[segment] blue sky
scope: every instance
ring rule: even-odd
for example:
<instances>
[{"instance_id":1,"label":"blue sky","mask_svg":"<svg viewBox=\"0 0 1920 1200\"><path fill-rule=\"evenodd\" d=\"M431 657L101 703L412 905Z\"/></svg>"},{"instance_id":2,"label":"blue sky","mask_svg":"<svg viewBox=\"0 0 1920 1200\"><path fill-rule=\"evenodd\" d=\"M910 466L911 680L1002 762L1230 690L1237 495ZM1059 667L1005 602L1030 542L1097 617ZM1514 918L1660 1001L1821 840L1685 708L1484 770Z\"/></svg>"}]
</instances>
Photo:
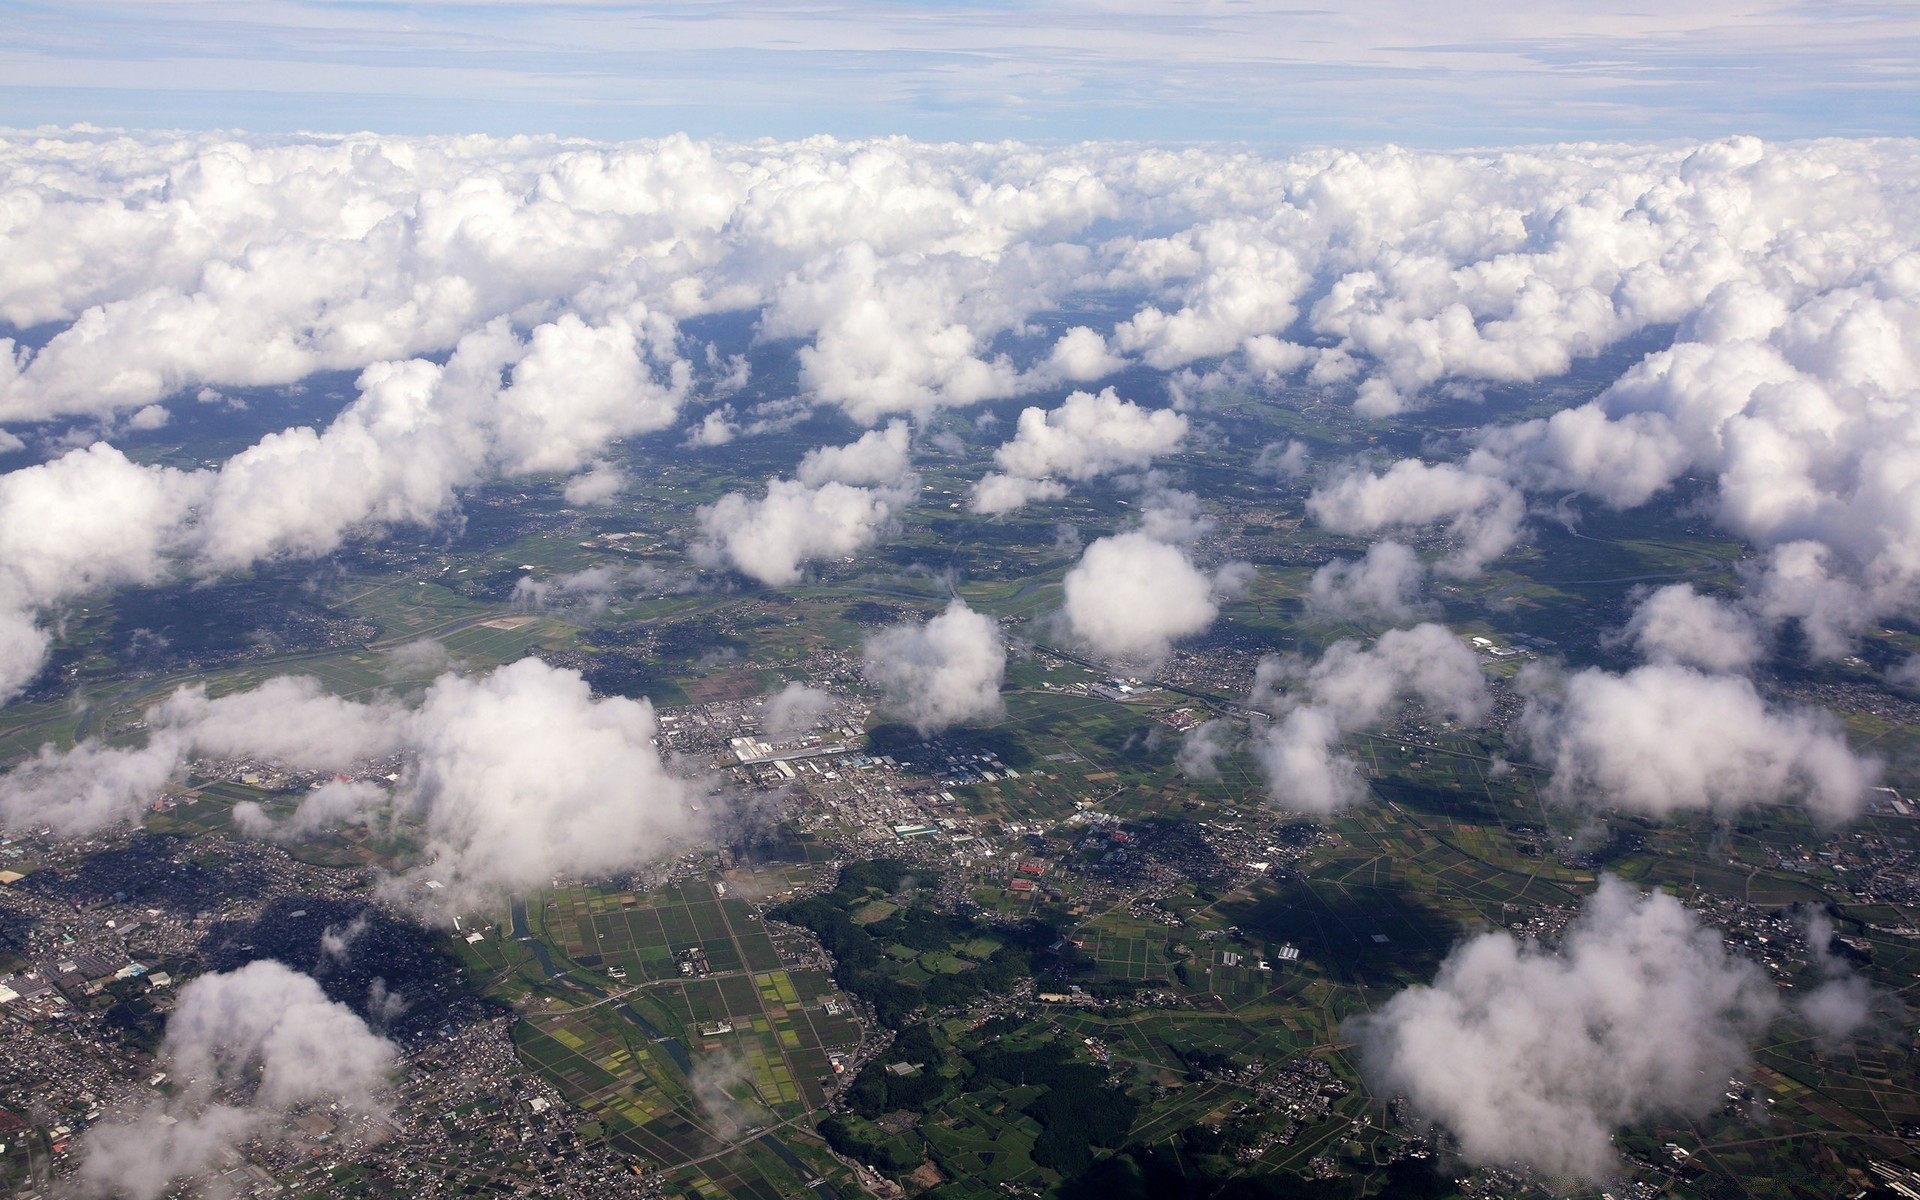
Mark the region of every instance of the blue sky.
<instances>
[{"instance_id":1,"label":"blue sky","mask_svg":"<svg viewBox=\"0 0 1920 1200\"><path fill-rule=\"evenodd\" d=\"M548 133L619 139L678 132L734 138L896 134L932 139L1243 141L1274 148L1333 142L1451 146L1578 139L1909 134L1920 128L1920 6L1913 3L1594 0L1386 0L1315 7L1248 0L925 3L771 0L396 3L383 0L17 0L0 3L0 125L89 123L146 127Z\"/></svg>"}]
</instances>

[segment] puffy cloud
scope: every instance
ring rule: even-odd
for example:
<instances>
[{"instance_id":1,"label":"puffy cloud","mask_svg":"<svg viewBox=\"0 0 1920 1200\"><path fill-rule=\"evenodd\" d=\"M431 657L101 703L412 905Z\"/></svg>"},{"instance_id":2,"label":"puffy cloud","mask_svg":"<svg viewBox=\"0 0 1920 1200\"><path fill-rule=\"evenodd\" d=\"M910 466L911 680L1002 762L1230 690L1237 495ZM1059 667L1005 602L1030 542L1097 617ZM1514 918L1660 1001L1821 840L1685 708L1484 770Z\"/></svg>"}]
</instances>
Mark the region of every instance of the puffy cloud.
<instances>
[{"instance_id":1,"label":"puffy cloud","mask_svg":"<svg viewBox=\"0 0 1920 1200\"><path fill-rule=\"evenodd\" d=\"M1425 566L1411 549L1395 541L1376 542L1361 560L1335 560L1317 569L1310 582L1307 610L1315 616L1335 620L1381 618L1390 621L1408 621L1430 606L1422 602L1420 594L1427 574Z\"/></svg>"},{"instance_id":2,"label":"puffy cloud","mask_svg":"<svg viewBox=\"0 0 1920 1200\"><path fill-rule=\"evenodd\" d=\"M1394 705L1411 698L1444 718L1473 726L1482 720L1491 700L1475 654L1466 644L1441 625L1428 623L1385 633L1369 648L1348 639L1334 644L1315 662L1281 658L1263 659L1256 673L1253 702L1275 711L1276 720L1255 730L1252 749L1267 779L1271 798L1282 808L1324 814L1350 807L1364 798L1365 789L1356 764L1339 749L1343 734L1379 723Z\"/></svg>"},{"instance_id":3,"label":"puffy cloud","mask_svg":"<svg viewBox=\"0 0 1920 1200\"><path fill-rule=\"evenodd\" d=\"M324 692L316 679L306 676L282 676L268 679L256 688L209 699L201 685L178 688L149 718L154 727L177 732L197 753L225 757L252 757L270 759L302 771L340 771L358 762L398 752L403 743L400 706L388 700L350 701Z\"/></svg>"},{"instance_id":4,"label":"puffy cloud","mask_svg":"<svg viewBox=\"0 0 1920 1200\"><path fill-rule=\"evenodd\" d=\"M296 842L342 825L367 824L387 804L389 794L382 788L366 781L333 779L326 782L302 795L292 815L277 821L267 814L262 805L252 801L242 801L230 811L234 826L248 836L283 842Z\"/></svg>"},{"instance_id":5,"label":"puffy cloud","mask_svg":"<svg viewBox=\"0 0 1920 1200\"><path fill-rule=\"evenodd\" d=\"M1617 1128L1641 1121L1703 1116L1718 1105L1726 1080L1746 1068L1750 1041L1777 1013L1780 1001L1760 968L1732 954L1720 936L1664 892L1643 896L1608 875L1554 950L1495 931L1472 939L1451 952L1432 985L1411 987L1349 1027L1361 1044L1364 1069L1376 1094L1405 1095L1417 1113L1451 1130L1470 1163L1522 1163L1560 1180L1605 1178L1620 1166L1610 1138Z\"/></svg>"},{"instance_id":6,"label":"puffy cloud","mask_svg":"<svg viewBox=\"0 0 1920 1200\"><path fill-rule=\"evenodd\" d=\"M1157 457L1177 451L1188 433L1187 417L1171 410L1148 410L1119 397L1111 387L1096 394L1078 390L1052 411L1030 406L1019 416L1015 437L994 452L999 471L986 476L974 491L970 506L978 513L1008 512L1031 500L1056 498L1065 491L1059 480L1081 481L1124 469L1143 467Z\"/></svg>"},{"instance_id":7,"label":"puffy cloud","mask_svg":"<svg viewBox=\"0 0 1920 1200\"><path fill-rule=\"evenodd\" d=\"M767 698L762 716L762 730L769 738L778 739L787 738L814 728L832 711L835 701L831 694L797 682L790 682L778 692Z\"/></svg>"},{"instance_id":8,"label":"puffy cloud","mask_svg":"<svg viewBox=\"0 0 1920 1200\"><path fill-rule=\"evenodd\" d=\"M402 799L422 827L425 861L413 874L443 883L431 899L455 912L509 890L542 886L559 873L590 878L643 865L695 843L705 834L708 818L700 809L703 786L669 772L654 742L659 729L651 702L615 696L596 700L580 674L526 658L479 678L444 675L431 686L407 726L413 764Z\"/></svg>"},{"instance_id":9,"label":"puffy cloud","mask_svg":"<svg viewBox=\"0 0 1920 1200\"><path fill-rule=\"evenodd\" d=\"M1749 680L1739 676L1710 675L1671 662L1641 666L1620 676L1591 668L1554 681L1539 672L1526 681L1531 691L1517 727L1519 738L1552 773L1548 795L1562 801L1609 806L1660 817L1691 810L1735 810L1746 806L1798 802L1823 822L1839 822L1857 814L1879 765L1852 752L1835 720L1822 711L1770 706Z\"/></svg>"},{"instance_id":10,"label":"puffy cloud","mask_svg":"<svg viewBox=\"0 0 1920 1200\"><path fill-rule=\"evenodd\" d=\"M684 362L675 356L671 326L640 312L630 312L593 327L570 315L536 327L524 343L501 321L463 338L443 367L424 360L373 363L358 379L359 397L322 432L299 426L269 436L221 465L207 499L198 556L206 570L225 570L277 555L318 555L334 550L348 533L361 525L430 524L454 506L458 489L495 473L518 474L575 470L590 463L614 438L670 427L690 386Z\"/></svg>"},{"instance_id":11,"label":"puffy cloud","mask_svg":"<svg viewBox=\"0 0 1920 1200\"><path fill-rule=\"evenodd\" d=\"M1305 474L1311 456L1308 446L1298 439L1290 439L1284 442L1273 442L1263 447L1253 466L1256 474L1266 475L1283 480L1295 480Z\"/></svg>"},{"instance_id":12,"label":"puffy cloud","mask_svg":"<svg viewBox=\"0 0 1920 1200\"><path fill-rule=\"evenodd\" d=\"M150 713L151 736L144 747L122 750L87 741L63 753L47 748L0 780L0 820L13 827L49 825L72 834L132 821L192 752L276 759L297 770L334 771L370 758L399 753L409 762L394 799L425 835L425 859L413 874L443 883L428 899L454 912L510 889L534 886L560 873L591 877L641 866L699 841L712 817L700 811L706 785L671 773L655 745L658 727L650 702L617 697L595 700L582 676L529 657L480 677L441 674L412 713L389 700L349 701L327 695L309 678L277 677L255 689L208 700L198 688L181 689ZM277 824L256 809L238 817L244 828L283 840L338 823L369 819L385 798L364 785L344 784L309 792L293 815Z\"/></svg>"},{"instance_id":13,"label":"puffy cloud","mask_svg":"<svg viewBox=\"0 0 1920 1200\"><path fill-rule=\"evenodd\" d=\"M734 491L698 511L702 537L691 547L695 560L713 570L729 566L762 583L777 586L798 582L805 562L847 556L873 543L891 523L897 509L912 501L920 489L919 477L910 469L907 423L896 421L883 430L870 431L848 446L816 448L803 457L795 479L770 479L764 496L756 501Z\"/></svg>"},{"instance_id":14,"label":"puffy cloud","mask_svg":"<svg viewBox=\"0 0 1920 1200\"><path fill-rule=\"evenodd\" d=\"M1141 499L1138 522L1138 531L1155 540L1175 544L1190 544L1214 529L1216 524L1205 511L1198 497L1191 493L1161 486L1150 477L1151 486ZM1236 563L1216 575L1216 588L1222 592L1237 594L1251 578L1251 564Z\"/></svg>"},{"instance_id":15,"label":"puffy cloud","mask_svg":"<svg viewBox=\"0 0 1920 1200\"><path fill-rule=\"evenodd\" d=\"M1069 490L1066 484L1054 479L1030 479L990 472L975 484L970 495L969 506L973 512L992 515L1015 511L1030 503L1051 501L1065 497Z\"/></svg>"},{"instance_id":16,"label":"puffy cloud","mask_svg":"<svg viewBox=\"0 0 1920 1200\"><path fill-rule=\"evenodd\" d=\"M1697 593L1690 584L1665 586L1644 596L1624 629L1613 640L1630 643L1649 662L1670 662L1714 672L1739 671L1759 661L1764 650L1759 629L1747 614L1715 598Z\"/></svg>"},{"instance_id":17,"label":"puffy cloud","mask_svg":"<svg viewBox=\"0 0 1920 1200\"><path fill-rule=\"evenodd\" d=\"M957 724L996 719L1005 713L1000 693L1005 670L1006 646L994 618L974 611L956 597L941 614L922 624L908 622L884 629L867 638L862 655L863 676L881 691L888 708L915 727L923 736Z\"/></svg>"},{"instance_id":18,"label":"puffy cloud","mask_svg":"<svg viewBox=\"0 0 1920 1200\"><path fill-rule=\"evenodd\" d=\"M568 480L563 489L564 500L570 505L589 507L607 506L630 482L629 477L616 466L603 460L596 460L589 470Z\"/></svg>"},{"instance_id":19,"label":"puffy cloud","mask_svg":"<svg viewBox=\"0 0 1920 1200\"><path fill-rule=\"evenodd\" d=\"M1794 1008L1825 1048L1840 1048L1874 1024L1877 1009L1891 999L1878 991L1842 956L1833 952L1833 921L1824 909L1815 907L1804 913L1803 931L1808 948L1808 961L1819 982L1804 991L1796 990Z\"/></svg>"},{"instance_id":20,"label":"puffy cloud","mask_svg":"<svg viewBox=\"0 0 1920 1200\"><path fill-rule=\"evenodd\" d=\"M718 446L728 444L741 432L734 420L731 406L724 406L706 413L697 425L690 430L686 443L691 446Z\"/></svg>"},{"instance_id":21,"label":"puffy cloud","mask_svg":"<svg viewBox=\"0 0 1920 1200\"><path fill-rule=\"evenodd\" d=\"M1219 763L1231 750L1230 741L1231 727L1223 719L1212 719L1192 728L1182 738L1176 758L1176 767L1189 779L1216 779L1220 776Z\"/></svg>"},{"instance_id":22,"label":"puffy cloud","mask_svg":"<svg viewBox=\"0 0 1920 1200\"><path fill-rule=\"evenodd\" d=\"M138 465L102 442L34 466L0 475L0 703L14 696L39 672L49 635L35 623L34 610L103 587L155 582L168 572L168 557L182 546L194 507L204 497L205 474Z\"/></svg>"},{"instance_id":23,"label":"puffy cloud","mask_svg":"<svg viewBox=\"0 0 1920 1200\"><path fill-rule=\"evenodd\" d=\"M797 480L771 479L762 498L753 501L738 493L728 493L698 513L704 539L693 548L696 560L711 568L729 566L766 585L779 586L799 581L804 563L850 555L873 543L892 520L896 504L903 499L897 493L852 486L832 481L815 488Z\"/></svg>"},{"instance_id":24,"label":"puffy cloud","mask_svg":"<svg viewBox=\"0 0 1920 1200\"><path fill-rule=\"evenodd\" d=\"M61 752L48 745L0 779L0 824L10 828L50 827L71 835L134 822L193 753L255 757L279 761L297 770L332 771L400 748L399 710L387 702L356 703L329 696L309 677L276 677L251 690L208 699L202 686L182 687L148 713L150 736L143 747L119 748L88 741Z\"/></svg>"},{"instance_id":25,"label":"puffy cloud","mask_svg":"<svg viewBox=\"0 0 1920 1200\"><path fill-rule=\"evenodd\" d=\"M387 1072L396 1064L395 1049L345 1006L328 999L315 980L272 960L261 960L232 972L203 975L184 986L169 1020L158 1058L174 1082L173 1092L127 1120L100 1123L84 1135L79 1180L84 1190L155 1200L181 1178L197 1175L220 1164L227 1151L246 1139L284 1136L299 1108L324 1102L362 1113L378 1113Z\"/></svg>"},{"instance_id":26,"label":"puffy cloud","mask_svg":"<svg viewBox=\"0 0 1920 1200\"><path fill-rule=\"evenodd\" d=\"M1114 373L1126 366L1126 360L1109 349L1104 338L1096 331L1086 326L1075 326L1060 336L1053 346L1041 372L1067 381L1089 382Z\"/></svg>"},{"instance_id":27,"label":"puffy cloud","mask_svg":"<svg viewBox=\"0 0 1920 1200\"><path fill-rule=\"evenodd\" d=\"M1197 568L1182 548L1157 540L1145 532L1130 531L1098 539L1088 545L1064 579L1063 616L1068 634L1105 659L1152 665L1167 657L1173 641L1205 631L1218 614L1215 579Z\"/></svg>"},{"instance_id":28,"label":"puffy cloud","mask_svg":"<svg viewBox=\"0 0 1920 1200\"><path fill-rule=\"evenodd\" d=\"M1583 492L1615 507L1643 503L1688 474L1711 479L1714 518L1767 556L1752 586L1761 618L1803 623L1817 653L1838 653L1878 614L1911 612L1920 593L1916 395L1920 310L1914 153L1900 142L1716 143L1455 153L1320 151L1274 160L1231 151L854 142L703 144L679 137L615 146L542 140L36 133L0 138L8 217L0 318L16 327L63 326L37 349L9 340L0 359L0 422L146 411L178 394L296 384L320 371L361 372L360 397L327 430L285 429L237 456L213 477L139 468L152 503L80 505L129 530L122 556L53 550L42 564L53 591L0 581L0 689L17 692L44 657L37 612L85 589L147 578L177 552L211 573L279 555L324 554L363 526L437 520L466 486L497 473L578 471L615 440L671 424L688 397L738 388L743 364L684 342L681 322L721 312L758 312L765 337L797 340L803 406L834 402L864 423L1104 376L1126 363L1166 369L1206 358L1250 386L1304 370L1309 386L1349 388L1366 413L1392 413L1437 386L1546 379L1645 330L1678 327L1680 341L1637 364L1600 397L1552 416L1482 433L1467 461L1332 480L1315 499L1327 527L1368 535L1439 523L1461 544L1440 568L1469 572L1501 553L1521 529L1520 489ZM1109 330L1039 321L1090 294L1127 297L1131 310ZM1053 493L1066 475L998 474L977 499L998 507Z\"/></svg>"},{"instance_id":29,"label":"puffy cloud","mask_svg":"<svg viewBox=\"0 0 1920 1200\"><path fill-rule=\"evenodd\" d=\"M158 797L182 762L183 745L173 736L157 736L142 748L117 748L86 741L62 753L47 744L0 779L0 824L15 831L48 827L63 835L78 835L133 822L146 805Z\"/></svg>"},{"instance_id":30,"label":"puffy cloud","mask_svg":"<svg viewBox=\"0 0 1920 1200\"><path fill-rule=\"evenodd\" d=\"M795 474L799 481L815 488L832 481L854 486L897 487L911 475L910 430L906 421L895 420L883 429L870 430L848 446L814 448L804 456Z\"/></svg>"},{"instance_id":31,"label":"puffy cloud","mask_svg":"<svg viewBox=\"0 0 1920 1200\"><path fill-rule=\"evenodd\" d=\"M1506 480L1452 463L1431 464L1403 458L1378 475L1352 468L1313 491L1307 501L1308 512L1320 523L1334 532L1364 536L1387 530L1443 525L1454 549L1436 568L1453 575L1473 575L1519 542L1526 510L1522 494Z\"/></svg>"},{"instance_id":32,"label":"puffy cloud","mask_svg":"<svg viewBox=\"0 0 1920 1200\"><path fill-rule=\"evenodd\" d=\"M512 595L514 605L538 610L577 608L594 613L604 611L618 590L628 580L628 573L606 564L548 579L524 576L516 582Z\"/></svg>"}]
</instances>

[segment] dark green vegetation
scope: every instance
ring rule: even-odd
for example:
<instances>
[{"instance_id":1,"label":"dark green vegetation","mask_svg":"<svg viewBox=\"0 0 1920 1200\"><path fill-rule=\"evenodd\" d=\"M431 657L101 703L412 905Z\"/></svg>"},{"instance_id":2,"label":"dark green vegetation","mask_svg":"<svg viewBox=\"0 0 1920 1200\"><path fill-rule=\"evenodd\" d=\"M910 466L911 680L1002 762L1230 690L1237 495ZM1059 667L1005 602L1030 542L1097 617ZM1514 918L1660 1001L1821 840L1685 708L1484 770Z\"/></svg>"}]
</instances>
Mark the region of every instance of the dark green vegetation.
<instances>
[{"instance_id":1,"label":"dark green vegetation","mask_svg":"<svg viewBox=\"0 0 1920 1200\"><path fill-rule=\"evenodd\" d=\"M1032 954L1058 939L1055 931L1035 921L1013 928L985 925L968 918L890 902L915 875L914 867L892 859L849 864L833 891L773 909L770 916L810 929L835 958L834 982L870 1003L881 1024L897 1031L923 1007L942 1008L964 1006L986 995L1003 994L1032 972ZM933 882L921 871L916 882L922 887Z\"/></svg>"}]
</instances>

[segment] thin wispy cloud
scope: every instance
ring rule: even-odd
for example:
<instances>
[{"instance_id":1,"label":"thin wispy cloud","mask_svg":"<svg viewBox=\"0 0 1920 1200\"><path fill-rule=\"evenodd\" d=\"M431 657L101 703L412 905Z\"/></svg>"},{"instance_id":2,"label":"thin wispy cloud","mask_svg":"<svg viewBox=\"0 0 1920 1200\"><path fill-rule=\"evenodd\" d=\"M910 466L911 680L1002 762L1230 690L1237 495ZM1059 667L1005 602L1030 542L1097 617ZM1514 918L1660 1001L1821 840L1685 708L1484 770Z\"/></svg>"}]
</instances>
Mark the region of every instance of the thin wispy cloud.
<instances>
[{"instance_id":1,"label":"thin wispy cloud","mask_svg":"<svg viewBox=\"0 0 1920 1200\"><path fill-rule=\"evenodd\" d=\"M1242 139L1268 143L1373 140L1444 145L1742 131L1771 136L1897 133L1914 124L1920 16L1907 6L1783 4L1764 8L1715 0L1681 6L1412 3L1327 7L1171 3L899 4L723 0L709 4L272 2L95 0L92 4L2 4L10 35L0 55L0 115L15 125L83 118L105 123L411 131L558 132L611 138L678 130L731 136L902 133L922 137Z\"/></svg>"}]
</instances>

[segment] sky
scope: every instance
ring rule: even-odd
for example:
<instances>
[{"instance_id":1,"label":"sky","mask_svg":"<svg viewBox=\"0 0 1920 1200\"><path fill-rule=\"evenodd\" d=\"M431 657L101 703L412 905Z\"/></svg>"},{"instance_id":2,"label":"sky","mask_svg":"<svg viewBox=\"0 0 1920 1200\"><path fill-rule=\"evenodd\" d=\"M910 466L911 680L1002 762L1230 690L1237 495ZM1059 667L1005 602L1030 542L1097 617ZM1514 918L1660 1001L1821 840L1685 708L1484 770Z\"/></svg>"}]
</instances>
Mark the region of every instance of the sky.
<instances>
[{"instance_id":1,"label":"sky","mask_svg":"<svg viewBox=\"0 0 1920 1200\"><path fill-rule=\"evenodd\" d=\"M860 0L764 0L399 3L376 0L10 0L0 4L0 126L89 123L113 127L335 132L553 134L617 141L679 132L730 139L903 135L924 140L1018 140L1043 144L1086 139L1240 142L1266 148L1386 143L1437 148L1578 140L1909 135L1920 117L1920 4L1859 1L1698 0L1653 5L1641 0L1394 0L1314 6L1247 0L1106 0L871 3Z\"/></svg>"}]
</instances>

